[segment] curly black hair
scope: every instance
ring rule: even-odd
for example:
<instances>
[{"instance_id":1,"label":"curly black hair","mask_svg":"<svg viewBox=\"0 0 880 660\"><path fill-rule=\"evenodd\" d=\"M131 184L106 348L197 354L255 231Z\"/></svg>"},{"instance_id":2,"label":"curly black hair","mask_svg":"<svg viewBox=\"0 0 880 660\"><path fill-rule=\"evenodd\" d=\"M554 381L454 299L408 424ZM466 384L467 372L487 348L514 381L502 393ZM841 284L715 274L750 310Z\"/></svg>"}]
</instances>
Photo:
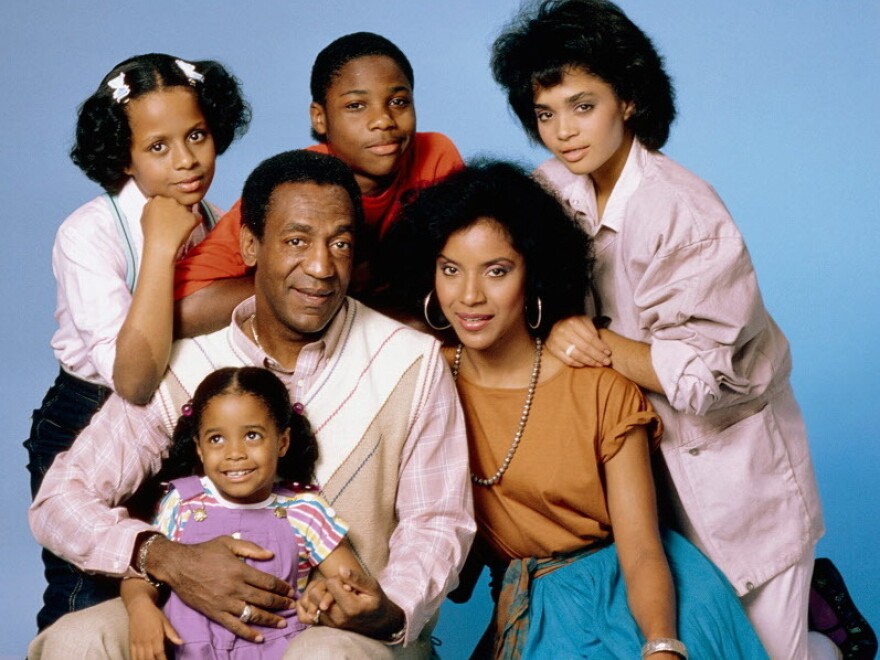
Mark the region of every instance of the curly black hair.
<instances>
[{"instance_id":1,"label":"curly black hair","mask_svg":"<svg viewBox=\"0 0 880 660\"><path fill-rule=\"evenodd\" d=\"M414 73L408 58L395 44L383 36L369 32L357 32L342 36L332 42L319 52L312 66L310 80L310 89L313 102L325 106L327 91L344 66L353 60L371 56L384 56L393 60L410 83L410 87L414 89ZM326 136L320 135L312 128L311 135L317 141L326 143Z\"/></svg>"},{"instance_id":2,"label":"curly black hair","mask_svg":"<svg viewBox=\"0 0 880 660\"><path fill-rule=\"evenodd\" d=\"M405 200L398 221L393 225L381 247L382 253L378 261L384 278L391 284L393 306L402 307L421 316L423 299L434 287L436 260L451 235L487 218L494 220L504 229L514 249L523 256L526 269L526 298L530 320L534 318L535 296L542 300L542 320L537 328L530 328L531 335L545 338L557 320L584 312L584 303L590 286L593 261L591 240L567 214L557 199L517 165L501 161L478 160L431 186L415 193Z\"/></svg>"},{"instance_id":3,"label":"curly black hair","mask_svg":"<svg viewBox=\"0 0 880 660\"><path fill-rule=\"evenodd\" d=\"M509 104L531 139L540 143L534 106L534 96L537 89L551 87L560 83L567 69L580 69L605 81L622 101L634 103L634 113L625 124L647 149L658 150L666 143L676 113L674 87L663 66L663 60L649 38L614 4L605 0L546 0L523 10L493 43L491 65L495 80L507 93Z\"/></svg>"},{"instance_id":4,"label":"curly black hair","mask_svg":"<svg viewBox=\"0 0 880 660\"><path fill-rule=\"evenodd\" d=\"M220 64L210 60L188 62L203 79L189 78L186 69L178 64L179 59L167 54L152 53L136 56L117 64L102 80L96 91L79 106L74 145L70 152L71 159L87 176L112 193L117 193L129 178L125 170L131 163L131 134L126 108L129 102L153 91L178 86L193 90L214 140L217 155L224 153L233 141L246 133L251 117L251 108L242 95L239 81ZM120 74L124 74L124 83L129 90L125 98L114 99L114 89L108 82L117 80Z\"/></svg>"},{"instance_id":5,"label":"curly black hair","mask_svg":"<svg viewBox=\"0 0 880 660\"><path fill-rule=\"evenodd\" d=\"M292 409L289 393L283 383L271 372L260 367L224 367L209 374L197 388L186 414L180 417L174 432L169 456L162 465L162 480L167 481L201 472L201 465L196 452L196 443L202 416L208 403L217 396L228 394L249 394L261 400L280 433L290 428L290 446L286 454L278 459L277 475L282 481L309 484L314 481L314 470L318 457L318 444L307 418Z\"/></svg>"}]
</instances>

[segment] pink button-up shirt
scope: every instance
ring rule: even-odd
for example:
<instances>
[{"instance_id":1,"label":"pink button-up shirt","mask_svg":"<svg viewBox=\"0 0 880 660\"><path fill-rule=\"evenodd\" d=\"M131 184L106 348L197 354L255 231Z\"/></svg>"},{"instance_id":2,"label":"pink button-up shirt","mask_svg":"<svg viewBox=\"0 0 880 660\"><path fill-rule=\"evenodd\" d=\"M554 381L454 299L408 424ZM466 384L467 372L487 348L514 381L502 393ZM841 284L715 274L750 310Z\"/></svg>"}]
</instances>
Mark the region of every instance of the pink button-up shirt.
<instances>
[{"instance_id":1,"label":"pink button-up shirt","mask_svg":"<svg viewBox=\"0 0 880 660\"><path fill-rule=\"evenodd\" d=\"M454 384L439 351L435 351L426 401L410 427L404 446L395 513L398 523L392 538L375 540L389 545L389 560L378 579L387 596L403 610L407 619L406 640L414 639L454 585L475 531L471 498L465 428ZM84 570L118 576L133 575L130 564L136 536L152 527L129 516L122 504L147 477L157 471L170 443L156 398L146 406L134 406L114 393L68 451L58 456L46 476L29 513L31 528L38 542ZM287 384L292 401L300 400L319 378L331 355L340 348L340 337L352 304L345 303L321 339L302 348L294 372L284 372L239 327L254 311L253 297L237 306L227 332L236 351L252 363L271 369ZM436 552L426 556L423 548L431 548Z\"/></svg>"},{"instance_id":2,"label":"pink button-up shirt","mask_svg":"<svg viewBox=\"0 0 880 660\"><path fill-rule=\"evenodd\" d=\"M58 228L52 253L52 266L57 285L57 299L55 317L59 327L50 341L56 357L67 372L89 382L111 387L117 337L131 305L132 297L126 281L127 273L126 255L121 234L107 200L102 194L73 212ZM143 235L140 220L147 199L131 179L119 192L117 204L128 221L132 251L139 258L143 250ZM206 226L202 222L194 230L180 252L181 256L206 236Z\"/></svg>"},{"instance_id":3,"label":"pink button-up shirt","mask_svg":"<svg viewBox=\"0 0 880 660\"><path fill-rule=\"evenodd\" d=\"M600 219L591 178L570 173L562 162L554 159L541 164L535 176L551 188L594 239L597 263L594 278L602 313L612 319L610 328L626 338L651 344L651 361L666 395L648 394L664 422L665 432L661 447L672 480L683 530L725 573L742 596L798 561L825 532L804 424L789 384L791 364L788 342L763 306L754 269L741 235L721 200L709 185L662 154L649 151L635 140L623 170Z\"/></svg>"}]
</instances>

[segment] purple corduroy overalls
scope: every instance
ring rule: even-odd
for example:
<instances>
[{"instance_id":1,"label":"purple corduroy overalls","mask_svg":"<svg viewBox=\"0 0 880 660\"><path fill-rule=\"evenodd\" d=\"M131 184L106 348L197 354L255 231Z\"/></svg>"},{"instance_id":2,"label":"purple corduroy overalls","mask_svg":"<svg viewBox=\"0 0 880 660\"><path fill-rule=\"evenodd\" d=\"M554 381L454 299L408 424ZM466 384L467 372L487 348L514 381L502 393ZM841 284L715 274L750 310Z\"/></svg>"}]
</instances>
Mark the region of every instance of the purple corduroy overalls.
<instances>
[{"instance_id":1,"label":"purple corduroy overalls","mask_svg":"<svg viewBox=\"0 0 880 660\"><path fill-rule=\"evenodd\" d=\"M181 500L180 514L188 509L192 512L179 540L186 544L194 544L210 540L219 536L236 534L238 538L252 542L274 553L274 557L266 561L244 560L260 570L280 578L293 585L297 585L297 571L301 543L286 517L276 517L274 508L256 509L232 509L221 506L205 507L201 500L204 490L198 476L193 476L173 481L172 485L178 490ZM268 660L281 658L290 640L307 627L299 622L293 609L276 612L287 619L287 628L279 629L249 624L263 635L265 641L259 644L240 638L182 602L173 592L164 607L164 612L185 643L177 648L175 658L180 659L250 660L257 658ZM194 515L201 508L207 515Z\"/></svg>"}]
</instances>

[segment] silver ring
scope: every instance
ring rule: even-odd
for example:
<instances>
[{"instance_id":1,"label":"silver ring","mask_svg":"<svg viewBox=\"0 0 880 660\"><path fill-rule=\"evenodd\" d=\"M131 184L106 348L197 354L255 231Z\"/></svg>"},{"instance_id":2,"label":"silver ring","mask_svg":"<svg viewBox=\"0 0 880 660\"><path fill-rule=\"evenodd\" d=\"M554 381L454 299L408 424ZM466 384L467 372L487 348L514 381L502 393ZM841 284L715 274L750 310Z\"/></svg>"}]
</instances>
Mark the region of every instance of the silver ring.
<instances>
[{"instance_id":1,"label":"silver ring","mask_svg":"<svg viewBox=\"0 0 880 660\"><path fill-rule=\"evenodd\" d=\"M242 622L246 624L250 622L253 612L251 605L246 603L241 614L239 618Z\"/></svg>"},{"instance_id":2,"label":"silver ring","mask_svg":"<svg viewBox=\"0 0 880 660\"><path fill-rule=\"evenodd\" d=\"M571 343L567 348L564 353L569 358L571 358L574 351L576 347L574 343Z\"/></svg>"},{"instance_id":3,"label":"silver ring","mask_svg":"<svg viewBox=\"0 0 880 660\"><path fill-rule=\"evenodd\" d=\"M321 613L321 609L317 609L315 614L312 620L313 621L313 625L318 625Z\"/></svg>"}]
</instances>

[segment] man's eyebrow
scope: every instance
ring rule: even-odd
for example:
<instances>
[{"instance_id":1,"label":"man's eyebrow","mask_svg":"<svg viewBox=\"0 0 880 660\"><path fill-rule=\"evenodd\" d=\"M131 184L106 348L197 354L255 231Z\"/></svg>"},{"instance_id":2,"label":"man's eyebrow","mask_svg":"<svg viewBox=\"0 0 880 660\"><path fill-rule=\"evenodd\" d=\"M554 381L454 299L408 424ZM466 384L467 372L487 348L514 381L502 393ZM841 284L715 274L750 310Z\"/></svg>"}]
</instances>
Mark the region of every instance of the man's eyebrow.
<instances>
[{"instance_id":1,"label":"man's eyebrow","mask_svg":"<svg viewBox=\"0 0 880 660\"><path fill-rule=\"evenodd\" d=\"M305 223L301 223L294 221L285 224L281 231L285 232L294 231L309 234L313 234L315 231L315 227L311 224ZM333 228L332 235L336 235L344 233L354 233L355 227L353 223L344 223Z\"/></svg>"},{"instance_id":2,"label":"man's eyebrow","mask_svg":"<svg viewBox=\"0 0 880 660\"><path fill-rule=\"evenodd\" d=\"M282 231L296 231L304 233L311 233L314 231L314 227L312 225L308 224L299 223L295 221L290 222L285 224Z\"/></svg>"},{"instance_id":3,"label":"man's eyebrow","mask_svg":"<svg viewBox=\"0 0 880 660\"><path fill-rule=\"evenodd\" d=\"M346 224L340 225L336 228L334 236L345 233L355 233L355 228L354 224L346 223Z\"/></svg>"}]
</instances>

